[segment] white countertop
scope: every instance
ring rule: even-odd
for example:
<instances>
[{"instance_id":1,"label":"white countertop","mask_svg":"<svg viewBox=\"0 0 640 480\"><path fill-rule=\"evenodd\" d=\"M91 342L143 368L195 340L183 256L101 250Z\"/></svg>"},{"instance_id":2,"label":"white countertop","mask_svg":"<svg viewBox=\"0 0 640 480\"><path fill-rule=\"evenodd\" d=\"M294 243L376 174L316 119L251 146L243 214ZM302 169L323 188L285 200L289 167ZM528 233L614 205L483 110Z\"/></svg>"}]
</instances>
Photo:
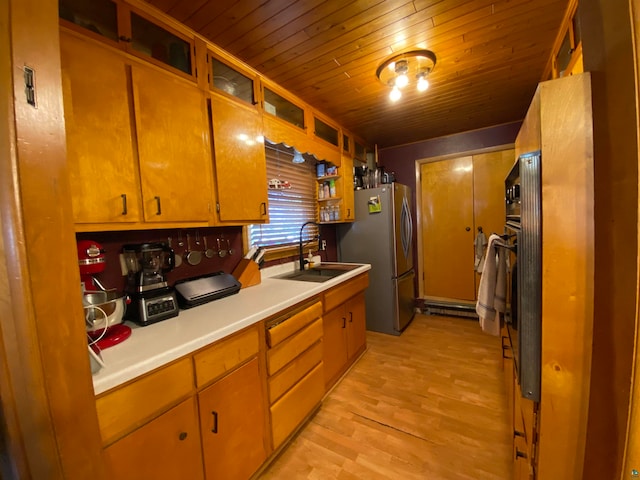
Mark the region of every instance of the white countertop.
<instances>
[{"instance_id":1,"label":"white countertop","mask_svg":"<svg viewBox=\"0 0 640 480\"><path fill-rule=\"evenodd\" d=\"M179 311L179 316L143 327L130 322L125 323L133 328L131 336L123 342L102 351L102 356L105 366L93 376L94 393L99 394L214 342L292 306L369 270L372 266L365 264L322 283L277 279L272 277L294 270L294 262L261 270L262 280L260 284L242 289L236 294L196 307Z\"/></svg>"}]
</instances>

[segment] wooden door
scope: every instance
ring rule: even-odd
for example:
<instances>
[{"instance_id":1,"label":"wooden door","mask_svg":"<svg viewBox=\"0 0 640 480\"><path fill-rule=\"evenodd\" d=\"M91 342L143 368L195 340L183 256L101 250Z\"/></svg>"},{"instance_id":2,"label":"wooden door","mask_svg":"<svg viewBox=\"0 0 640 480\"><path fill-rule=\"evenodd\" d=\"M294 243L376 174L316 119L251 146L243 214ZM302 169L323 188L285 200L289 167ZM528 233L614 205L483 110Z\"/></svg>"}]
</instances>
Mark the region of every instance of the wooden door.
<instances>
[{"instance_id":1,"label":"wooden door","mask_svg":"<svg viewBox=\"0 0 640 480\"><path fill-rule=\"evenodd\" d=\"M110 478L121 480L172 480L180 478L197 480L203 478L200 436L198 425L195 398L191 397L154 420L106 448L104 452L105 460L110 471Z\"/></svg>"},{"instance_id":2,"label":"wooden door","mask_svg":"<svg viewBox=\"0 0 640 480\"><path fill-rule=\"evenodd\" d=\"M422 201L421 205L422 225L423 269L424 295L428 296L473 301L476 297L474 265L473 198L473 161L471 156L421 164L421 183Z\"/></svg>"},{"instance_id":3,"label":"wooden door","mask_svg":"<svg viewBox=\"0 0 640 480\"><path fill-rule=\"evenodd\" d=\"M341 305L323 315L323 342L324 350L323 357L325 386L329 386L345 365L347 361L346 318L344 306Z\"/></svg>"},{"instance_id":4,"label":"wooden door","mask_svg":"<svg viewBox=\"0 0 640 480\"><path fill-rule=\"evenodd\" d=\"M213 127L217 200L219 204L218 218L222 222L234 222L261 223L268 222L268 210L266 160L261 115L255 110L216 94L211 93L211 114Z\"/></svg>"},{"instance_id":5,"label":"wooden door","mask_svg":"<svg viewBox=\"0 0 640 480\"><path fill-rule=\"evenodd\" d=\"M265 444L265 409L258 364L258 358L254 359L210 386L198 394L205 471L207 479L248 479L266 459L267 455ZM191 478L186 475L174 478Z\"/></svg>"},{"instance_id":6,"label":"wooden door","mask_svg":"<svg viewBox=\"0 0 640 480\"><path fill-rule=\"evenodd\" d=\"M74 221L80 223L136 222L141 220L139 177L133 148L132 123L129 96L127 67L122 56L108 49L62 31L61 36L61 52L63 87L67 141L67 160L71 186Z\"/></svg>"},{"instance_id":7,"label":"wooden door","mask_svg":"<svg viewBox=\"0 0 640 480\"><path fill-rule=\"evenodd\" d=\"M134 64L132 68L133 88L144 216L145 222L184 222L209 220L212 195L212 163L206 102L203 94L196 86L165 73Z\"/></svg>"},{"instance_id":8,"label":"wooden door","mask_svg":"<svg viewBox=\"0 0 640 480\"><path fill-rule=\"evenodd\" d=\"M347 350L348 358L350 359L361 351L364 347L366 343L366 322L365 299L364 291L357 295L346 302L345 307L347 319Z\"/></svg>"},{"instance_id":9,"label":"wooden door","mask_svg":"<svg viewBox=\"0 0 640 480\"><path fill-rule=\"evenodd\" d=\"M515 161L515 149L509 149L482 154L473 155L473 167L474 225L476 233L478 227L482 227L487 239L491 233L503 234L506 213L505 208L504 181Z\"/></svg>"}]
</instances>

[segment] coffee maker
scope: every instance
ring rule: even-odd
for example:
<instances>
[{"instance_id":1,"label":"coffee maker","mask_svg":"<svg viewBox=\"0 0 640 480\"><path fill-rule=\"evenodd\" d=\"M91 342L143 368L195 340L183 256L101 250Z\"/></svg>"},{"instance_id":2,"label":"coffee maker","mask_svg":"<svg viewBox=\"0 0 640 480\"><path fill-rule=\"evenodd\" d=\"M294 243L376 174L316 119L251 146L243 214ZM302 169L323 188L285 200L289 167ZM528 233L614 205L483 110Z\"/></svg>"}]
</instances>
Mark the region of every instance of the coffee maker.
<instances>
[{"instance_id":1,"label":"coffee maker","mask_svg":"<svg viewBox=\"0 0 640 480\"><path fill-rule=\"evenodd\" d=\"M122 252L127 271L127 292L132 302L128 309L126 318L143 326L177 316L179 312L175 290L166 283L165 274L173 270L175 263L174 251L165 243L124 244Z\"/></svg>"}]
</instances>

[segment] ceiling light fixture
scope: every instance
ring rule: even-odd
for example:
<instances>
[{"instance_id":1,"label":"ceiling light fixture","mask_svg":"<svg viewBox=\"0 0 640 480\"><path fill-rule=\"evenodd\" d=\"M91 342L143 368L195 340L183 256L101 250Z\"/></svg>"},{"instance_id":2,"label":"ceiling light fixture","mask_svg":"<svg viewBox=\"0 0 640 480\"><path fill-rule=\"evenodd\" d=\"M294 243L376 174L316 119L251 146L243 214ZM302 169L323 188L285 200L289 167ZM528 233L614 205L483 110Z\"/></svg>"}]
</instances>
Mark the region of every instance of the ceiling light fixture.
<instances>
[{"instance_id":1,"label":"ceiling light fixture","mask_svg":"<svg viewBox=\"0 0 640 480\"><path fill-rule=\"evenodd\" d=\"M396 101L400 99L402 95L401 90L409 85L415 84L417 91L422 92L428 89L429 85L428 77L436 64L436 56L431 50L412 50L392 57L385 60L378 68L376 72L376 76L383 84L392 88L389 97L392 101Z\"/></svg>"}]
</instances>

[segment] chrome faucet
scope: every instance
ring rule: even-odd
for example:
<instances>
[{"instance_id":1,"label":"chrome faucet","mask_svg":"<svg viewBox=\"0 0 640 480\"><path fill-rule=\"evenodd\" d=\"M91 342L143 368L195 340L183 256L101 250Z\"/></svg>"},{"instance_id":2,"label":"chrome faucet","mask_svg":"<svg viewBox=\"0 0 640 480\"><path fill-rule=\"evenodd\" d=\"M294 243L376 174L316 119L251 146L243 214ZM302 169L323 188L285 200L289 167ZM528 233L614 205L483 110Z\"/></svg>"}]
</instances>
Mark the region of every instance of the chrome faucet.
<instances>
[{"instance_id":1,"label":"chrome faucet","mask_svg":"<svg viewBox=\"0 0 640 480\"><path fill-rule=\"evenodd\" d=\"M318 222L308 221L301 226L299 236L299 263L300 271L303 271L305 266L306 260L304 259L303 252L302 234L305 226L311 224L315 225L319 227L319 226ZM319 234L318 237L319 239Z\"/></svg>"}]
</instances>

